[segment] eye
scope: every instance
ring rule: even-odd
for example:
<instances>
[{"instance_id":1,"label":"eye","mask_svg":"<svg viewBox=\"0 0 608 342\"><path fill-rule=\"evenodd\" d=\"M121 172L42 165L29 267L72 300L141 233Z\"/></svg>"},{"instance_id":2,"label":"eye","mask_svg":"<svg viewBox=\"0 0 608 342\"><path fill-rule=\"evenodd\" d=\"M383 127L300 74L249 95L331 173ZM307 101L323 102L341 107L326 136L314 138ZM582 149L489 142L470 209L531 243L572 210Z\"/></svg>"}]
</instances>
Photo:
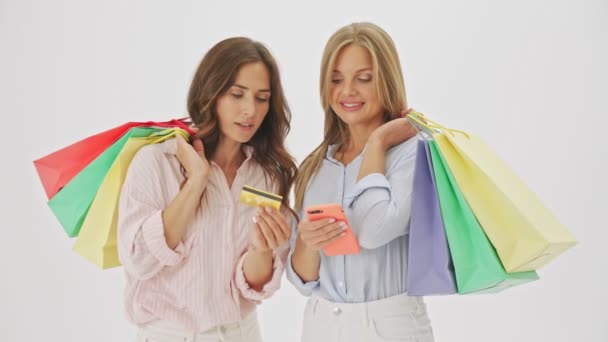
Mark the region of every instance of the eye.
<instances>
[{"instance_id":1,"label":"eye","mask_svg":"<svg viewBox=\"0 0 608 342\"><path fill-rule=\"evenodd\" d=\"M269 101L269 98L256 97L256 100L261 103L264 103Z\"/></svg>"},{"instance_id":2,"label":"eye","mask_svg":"<svg viewBox=\"0 0 608 342\"><path fill-rule=\"evenodd\" d=\"M337 84L341 83L342 79L332 79L331 81L333 84Z\"/></svg>"},{"instance_id":3,"label":"eye","mask_svg":"<svg viewBox=\"0 0 608 342\"><path fill-rule=\"evenodd\" d=\"M363 77L359 77L358 80L363 83L367 83L371 81L372 80L371 76L361 76Z\"/></svg>"},{"instance_id":4,"label":"eye","mask_svg":"<svg viewBox=\"0 0 608 342\"><path fill-rule=\"evenodd\" d=\"M237 93L231 93L231 95L235 98L239 99L243 97L243 94Z\"/></svg>"}]
</instances>

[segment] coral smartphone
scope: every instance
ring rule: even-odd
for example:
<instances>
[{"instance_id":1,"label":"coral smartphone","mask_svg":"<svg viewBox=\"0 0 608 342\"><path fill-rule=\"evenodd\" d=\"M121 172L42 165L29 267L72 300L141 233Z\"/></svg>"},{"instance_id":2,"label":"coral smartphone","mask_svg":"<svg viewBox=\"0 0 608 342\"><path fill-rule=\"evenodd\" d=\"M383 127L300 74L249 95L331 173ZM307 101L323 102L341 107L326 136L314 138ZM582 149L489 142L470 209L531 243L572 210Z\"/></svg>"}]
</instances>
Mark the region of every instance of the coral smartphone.
<instances>
[{"instance_id":1,"label":"coral smartphone","mask_svg":"<svg viewBox=\"0 0 608 342\"><path fill-rule=\"evenodd\" d=\"M347 225L344 236L330 243L323 248L324 253L329 256L356 254L360 252L360 247L355 236L352 231L350 224L342 208L339 204L332 203L330 204L326 204L311 206L305 209L308 220L313 221L329 218L333 218L337 221L344 221Z\"/></svg>"}]
</instances>

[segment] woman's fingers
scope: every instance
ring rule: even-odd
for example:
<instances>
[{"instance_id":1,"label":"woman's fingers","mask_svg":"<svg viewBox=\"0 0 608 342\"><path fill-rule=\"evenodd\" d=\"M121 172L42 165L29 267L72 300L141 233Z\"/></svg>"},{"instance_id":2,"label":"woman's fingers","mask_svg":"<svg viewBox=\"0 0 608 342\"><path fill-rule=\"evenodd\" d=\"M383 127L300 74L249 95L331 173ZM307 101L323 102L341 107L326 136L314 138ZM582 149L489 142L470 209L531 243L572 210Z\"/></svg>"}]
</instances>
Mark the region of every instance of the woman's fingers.
<instances>
[{"instance_id":1,"label":"woman's fingers","mask_svg":"<svg viewBox=\"0 0 608 342\"><path fill-rule=\"evenodd\" d=\"M288 239L291 234L291 226L286 216L279 212L276 208L270 207L266 207L262 209L262 214L269 220L277 225L277 228L281 230L282 235Z\"/></svg>"},{"instance_id":2,"label":"woman's fingers","mask_svg":"<svg viewBox=\"0 0 608 342\"><path fill-rule=\"evenodd\" d=\"M256 223L260 228L262 232L267 244L269 248L275 248L279 245L279 241L283 241L284 239L282 235L280 228L275 228L276 224L268 217L262 213L256 216Z\"/></svg>"},{"instance_id":3,"label":"woman's fingers","mask_svg":"<svg viewBox=\"0 0 608 342\"><path fill-rule=\"evenodd\" d=\"M337 240L341 238L345 235L345 232L342 230L338 231L334 231L331 233L316 240L315 240L314 244L316 245L318 249L320 249L324 247L330 243Z\"/></svg>"}]
</instances>

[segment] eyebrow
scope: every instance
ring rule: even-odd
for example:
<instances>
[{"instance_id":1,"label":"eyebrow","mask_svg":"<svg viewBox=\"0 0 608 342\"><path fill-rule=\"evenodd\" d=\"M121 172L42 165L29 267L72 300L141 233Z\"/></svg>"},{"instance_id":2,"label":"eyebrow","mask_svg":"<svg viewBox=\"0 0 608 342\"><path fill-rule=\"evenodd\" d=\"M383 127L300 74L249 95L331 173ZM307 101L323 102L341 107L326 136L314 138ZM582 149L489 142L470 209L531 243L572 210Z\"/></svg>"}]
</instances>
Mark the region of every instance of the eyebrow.
<instances>
[{"instance_id":1,"label":"eyebrow","mask_svg":"<svg viewBox=\"0 0 608 342\"><path fill-rule=\"evenodd\" d=\"M239 84L234 83L236 84L233 84L233 86L246 90L249 90L249 88ZM271 92L271 90L269 89L262 89L258 90L258 92Z\"/></svg>"},{"instance_id":2,"label":"eyebrow","mask_svg":"<svg viewBox=\"0 0 608 342\"><path fill-rule=\"evenodd\" d=\"M365 71L372 71L372 67L366 67L355 71L355 73L359 73ZM334 70L333 73L342 73L338 70Z\"/></svg>"}]
</instances>

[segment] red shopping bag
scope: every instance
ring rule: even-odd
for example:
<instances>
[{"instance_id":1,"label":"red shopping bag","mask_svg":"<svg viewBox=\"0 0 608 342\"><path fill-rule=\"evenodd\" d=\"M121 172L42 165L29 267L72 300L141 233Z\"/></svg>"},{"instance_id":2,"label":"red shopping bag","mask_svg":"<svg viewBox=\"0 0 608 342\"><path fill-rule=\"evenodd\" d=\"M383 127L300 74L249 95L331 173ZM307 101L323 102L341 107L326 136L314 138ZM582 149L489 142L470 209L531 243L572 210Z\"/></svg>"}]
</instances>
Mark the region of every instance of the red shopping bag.
<instances>
[{"instance_id":1,"label":"red shopping bag","mask_svg":"<svg viewBox=\"0 0 608 342\"><path fill-rule=\"evenodd\" d=\"M165 122L129 122L114 128L86 138L54 152L34 161L34 164L49 200L76 175L130 129L134 127L148 126L161 127L178 127L184 129L190 134L194 134L185 123L185 119L176 119Z\"/></svg>"}]
</instances>

